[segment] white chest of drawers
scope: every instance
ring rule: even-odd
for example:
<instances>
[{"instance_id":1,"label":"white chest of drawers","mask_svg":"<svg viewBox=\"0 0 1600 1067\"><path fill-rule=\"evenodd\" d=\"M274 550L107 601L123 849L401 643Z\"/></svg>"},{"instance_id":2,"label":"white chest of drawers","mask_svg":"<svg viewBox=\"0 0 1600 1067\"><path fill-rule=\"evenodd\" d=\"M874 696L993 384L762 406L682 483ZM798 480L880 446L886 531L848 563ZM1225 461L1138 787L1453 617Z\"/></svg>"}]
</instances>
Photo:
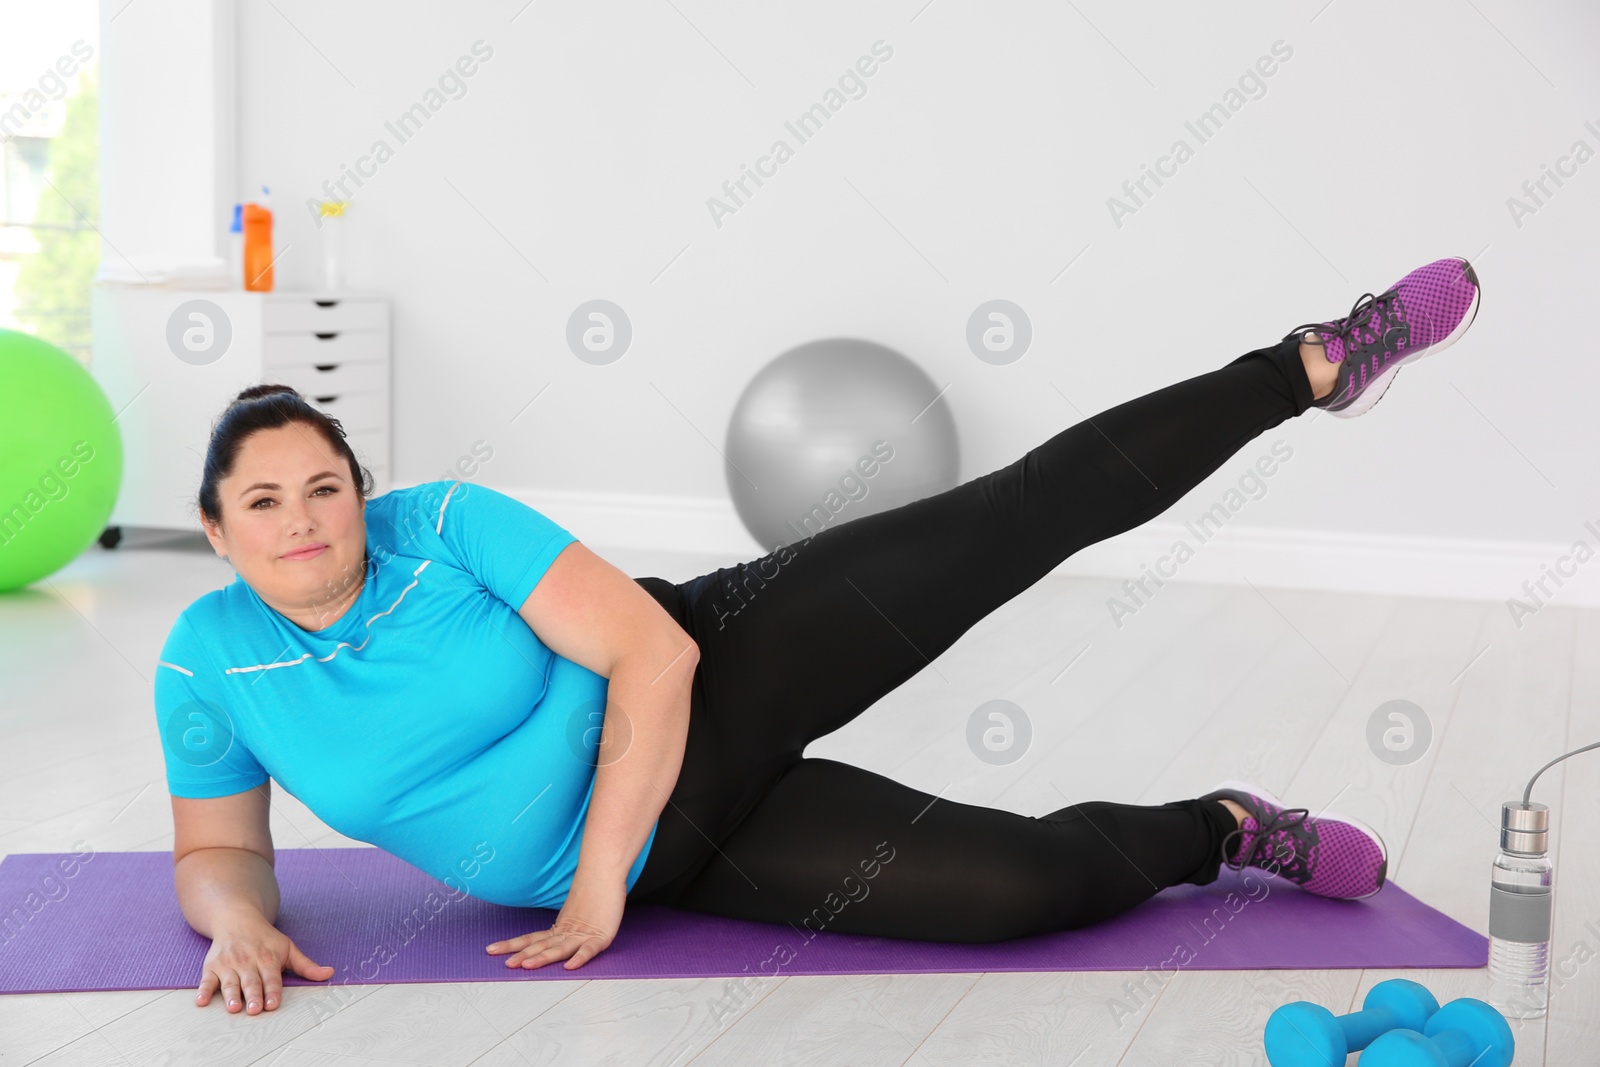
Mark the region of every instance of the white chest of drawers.
<instances>
[{"instance_id":1,"label":"white chest of drawers","mask_svg":"<svg viewBox=\"0 0 1600 1067\"><path fill-rule=\"evenodd\" d=\"M213 425L239 390L261 382L293 386L314 406L337 418L359 463L372 472L374 497L390 489L391 377L388 300L362 293L258 292L97 285L93 295L93 353L90 369L117 415L124 448L124 477L109 525L200 531L197 499L205 453Z\"/></svg>"}]
</instances>

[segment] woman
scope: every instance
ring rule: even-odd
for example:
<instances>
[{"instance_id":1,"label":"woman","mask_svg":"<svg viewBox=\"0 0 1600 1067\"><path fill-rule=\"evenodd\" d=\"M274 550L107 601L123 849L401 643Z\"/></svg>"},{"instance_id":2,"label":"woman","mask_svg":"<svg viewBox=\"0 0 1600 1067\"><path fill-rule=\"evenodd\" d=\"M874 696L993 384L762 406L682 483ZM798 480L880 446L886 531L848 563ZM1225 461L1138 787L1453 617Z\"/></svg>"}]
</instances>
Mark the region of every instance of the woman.
<instances>
[{"instance_id":1,"label":"woman","mask_svg":"<svg viewBox=\"0 0 1600 1067\"><path fill-rule=\"evenodd\" d=\"M1388 859L1381 839L1362 824L1293 808L1247 784L1157 806L1085 801L1036 817L944 800L838 761L801 758L807 743L848 723L1076 550L1156 517L1263 431L1316 406L1348 418L1370 409L1402 365L1450 345L1475 317L1478 279L1465 259L1442 259L1413 271L1380 295L1364 294L1346 318L1296 327L1279 342L1070 426L1006 467L934 496L838 525L771 554L676 584L655 577L628 580L542 514L488 488L441 480L367 500L363 474L338 425L282 385L245 389L214 428L198 500L207 537L239 577L186 608L166 639L155 689L176 823L175 880L190 925L213 940L196 1003L222 988L231 1011L275 1008L285 965L314 980L329 977L272 927L278 903L266 823L271 776L339 832L386 848L460 891L505 904L561 908L553 927L486 947L510 966L581 965L613 942L626 903L658 903L734 917L904 938L978 942L1086 926L1126 911L1169 885L1213 883L1222 866L1267 868L1322 896L1359 899L1381 889Z\"/></svg>"}]
</instances>

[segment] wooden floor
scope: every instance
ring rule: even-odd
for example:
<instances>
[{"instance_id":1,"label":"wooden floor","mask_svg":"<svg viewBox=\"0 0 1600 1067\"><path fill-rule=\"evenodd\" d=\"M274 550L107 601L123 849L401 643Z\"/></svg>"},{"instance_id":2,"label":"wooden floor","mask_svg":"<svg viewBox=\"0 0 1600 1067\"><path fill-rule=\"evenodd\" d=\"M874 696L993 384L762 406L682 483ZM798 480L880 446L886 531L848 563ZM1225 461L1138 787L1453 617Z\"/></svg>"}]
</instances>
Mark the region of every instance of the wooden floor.
<instances>
[{"instance_id":1,"label":"wooden floor","mask_svg":"<svg viewBox=\"0 0 1600 1067\"><path fill-rule=\"evenodd\" d=\"M1119 628L1105 606L1119 582L1050 576L982 622L928 668L806 754L853 762L946 798L1036 815L1082 799L1153 803L1196 796L1226 777L1251 780L1316 813L1330 806L1378 827L1391 847L1391 880L1470 927L1487 932L1488 874L1497 845L1498 808L1547 760L1600 736L1600 613L1550 603L1518 629L1503 604L1334 594L1262 587L1169 584ZM1442 999L1487 993L1486 971L1183 971L1135 999L1126 986L1139 972L772 977L726 1016L712 1010L726 994L723 979L290 987L280 1009L253 1017L194 1007L193 989L0 997L0 1065L427 1065L624 1064L1013 1064L1092 1065L1263 1064L1262 1028L1275 1005L1303 998L1349 1012L1374 983L1400 974L1427 983ZM0 853L68 850L81 837L98 850L171 850L173 826L149 690L158 650L176 612L234 574L199 540L161 539L90 552L44 583L0 599L4 683L0 703ZM1559 870L1549 1019L1515 1024L1518 1064L1600 1064L1600 844L1600 751L1546 771L1534 796L1553 807L1552 851ZM974 706L1001 697L1022 706L1035 729L1029 754L1005 768L979 763L966 748L963 725ZM1394 767L1369 751L1365 724L1377 705L1398 697L1418 703L1432 720L1433 740L1421 760ZM278 848L354 845L278 790L271 824ZM681 580L734 561L596 550L628 573Z\"/></svg>"}]
</instances>

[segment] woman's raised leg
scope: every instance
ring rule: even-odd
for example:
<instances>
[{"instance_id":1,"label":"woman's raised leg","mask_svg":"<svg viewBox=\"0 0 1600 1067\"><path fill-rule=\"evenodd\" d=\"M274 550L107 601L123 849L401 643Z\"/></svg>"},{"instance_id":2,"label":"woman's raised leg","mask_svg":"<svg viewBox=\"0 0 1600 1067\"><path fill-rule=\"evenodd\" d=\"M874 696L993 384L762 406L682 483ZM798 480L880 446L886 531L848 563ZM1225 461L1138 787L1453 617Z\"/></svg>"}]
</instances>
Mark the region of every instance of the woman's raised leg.
<instances>
[{"instance_id":1,"label":"woman's raised leg","mask_svg":"<svg viewBox=\"0 0 1600 1067\"><path fill-rule=\"evenodd\" d=\"M1075 551L1159 516L1255 437L1312 406L1313 391L1294 336L1212 370L1110 408L1056 434L1009 465L934 496L840 524L748 563L721 569L680 585L687 628L699 645L707 705L718 729L738 733L751 753L799 755L809 742L842 726L934 660L972 626L1029 587Z\"/></svg>"}]
</instances>

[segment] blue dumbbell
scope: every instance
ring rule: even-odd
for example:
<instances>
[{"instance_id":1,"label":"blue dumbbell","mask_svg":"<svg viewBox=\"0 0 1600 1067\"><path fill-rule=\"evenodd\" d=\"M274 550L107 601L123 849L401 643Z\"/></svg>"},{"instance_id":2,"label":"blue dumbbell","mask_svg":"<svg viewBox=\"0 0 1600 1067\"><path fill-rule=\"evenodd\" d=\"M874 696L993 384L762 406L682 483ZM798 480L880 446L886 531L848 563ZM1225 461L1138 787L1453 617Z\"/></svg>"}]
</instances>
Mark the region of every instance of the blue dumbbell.
<instances>
[{"instance_id":1,"label":"blue dumbbell","mask_svg":"<svg viewBox=\"0 0 1600 1067\"><path fill-rule=\"evenodd\" d=\"M1514 1053L1514 1039L1509 1025L1503 1015L1490 1005L1476 998L1459 998L1448 1003L1430 1018L1420 1034L1410 1028L1395 1030L1378 1037L1360 1057L1359 1067L1510 1067Z\"/></svg>"},{"instance_id":2,"label":"blue dumbbell","mask_svg":"<svg viewBox=\"0 0 1600 1067\"><path fill-rule=\"evenodd\" d=\"M1364 999L1362 1011L1337 1017L1320 1005L1303 1001L1282 1005L1271 1014L1265 1029L1264 1044L1271 1067L1344 1067L1349 1053L1367 1048L1379 1035L1397 1028L1421 1030L1440 1006L1428 988L1407 979L1392 979L1375 984Z\"/></svg>"}]
</instances>

